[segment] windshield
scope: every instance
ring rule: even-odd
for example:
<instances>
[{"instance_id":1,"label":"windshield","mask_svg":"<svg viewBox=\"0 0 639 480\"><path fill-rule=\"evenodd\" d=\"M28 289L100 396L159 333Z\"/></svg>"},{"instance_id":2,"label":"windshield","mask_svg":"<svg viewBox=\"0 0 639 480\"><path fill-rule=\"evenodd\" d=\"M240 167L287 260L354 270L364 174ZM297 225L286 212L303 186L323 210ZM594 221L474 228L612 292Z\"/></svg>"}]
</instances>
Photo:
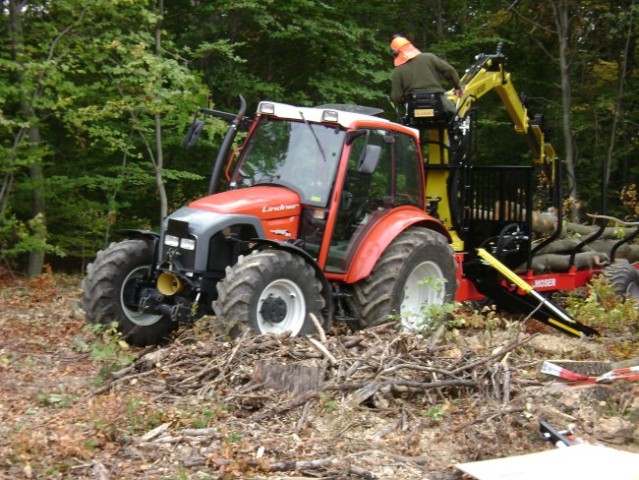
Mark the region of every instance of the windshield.
<instances>
[{"instance_id":1,"label":"windshield","mask_svg":"<svg viewBox=\"0 0 639 480\"><path fill-rule=\"evenodd\" d=\"M303 203L326 207L332 188L336 169L342 147L345 131L336 127L297 121L262 118L249 142L245 147L238 164L232 186L240 188L261 184L272 184L283 185L299 193Z\"/></svg>"}]
</instances>

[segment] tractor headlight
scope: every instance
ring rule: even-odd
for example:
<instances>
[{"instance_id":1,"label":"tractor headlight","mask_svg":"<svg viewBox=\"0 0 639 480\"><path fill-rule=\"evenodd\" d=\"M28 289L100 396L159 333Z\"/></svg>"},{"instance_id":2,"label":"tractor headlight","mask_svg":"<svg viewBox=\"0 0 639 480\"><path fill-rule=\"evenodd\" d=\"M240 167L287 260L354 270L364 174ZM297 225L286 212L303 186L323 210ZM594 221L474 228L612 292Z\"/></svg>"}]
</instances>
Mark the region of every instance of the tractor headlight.
<instances>
[{"instance_id":1,"label":"tractor headlight","mask_svg":"<svg viewBox=\"0 0 639 480\"><path fill-rule=\"evenodd\" d=\"M166 232L165 230L163 244L168 247L173 248L178 248L184 251L192 252L196 250L197 237L189 232L189 226L188 222L171 218L169 217Z\"/></svg>"},{"instance_id":2,"label":"tractor headlight","mask_svg":"<svg viewBox=\"0 0 639 480\"><path fill-rule=\"evenodd\" d=\"M188 238L182 238L180 241L180 248L191 251L195 250L196 245L196 241L194 239Z\"/></svg>"},{"instance_id":3,"label":"tractor headlight","mask_svg":"<svg viewBox=\"0 0 639 480\"><path fill-rule=\"evenodd\" d=\"M195 250L196 246L196 240L191 238L181 238L177 236L169 234L165 234L164 240L164 244L169 247L178 248L191 251Z\"/></svg>"},{"instance_id":4,"label":"tractor headlight","mask_svg":"<svg viewBox=\"0 0 639 480\"><path fill-rule=\"evenodd\" d=\"M168 234L166 234L164 240L164 244L170 247L178 247L180 244L180 238L176 236Z\"/></svg>"},{"instance_id":5,"label":"tractor headlight","mask_svg":"<svg viewBox=\"0 0 639 480\"><path fill-rule=\"evenodd\" d=\"M275 106L273 103L267 102L261 102L258 106L258 113L263 114L274 114L275 112Z\"/></svg>"},{"instance_id":6,"label":"tractor headlight","mask_svg":"<svg viewBox=\"0 0 639 480\"><path fill-rule=\"evenodd\" d=\"M338 112L333 110L324 110L322 114L322 121L327 122L338 122Z\"/></svg>"}]
</instances>

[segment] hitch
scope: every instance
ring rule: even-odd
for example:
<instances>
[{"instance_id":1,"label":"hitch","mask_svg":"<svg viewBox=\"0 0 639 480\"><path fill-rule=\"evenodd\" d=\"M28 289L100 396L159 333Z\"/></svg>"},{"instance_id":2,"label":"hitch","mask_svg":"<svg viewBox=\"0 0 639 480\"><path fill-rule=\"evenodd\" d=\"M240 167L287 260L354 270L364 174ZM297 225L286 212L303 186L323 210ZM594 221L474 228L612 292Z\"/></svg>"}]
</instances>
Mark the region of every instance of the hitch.
<instances>
[{"instance_id":1,"label":"hitch","mask_svg":"<svg viewBox=\"0 0 639 480\"><path fill-rule=\"evenodd\" d=\"M148 313L154 313L167 316L175 322L193 322L194 318L192 313L192 309L182 304L173 305L164 303L164 295L157 293L151 293L140 298L139 310Z\"/></svg>"}]
</instances>

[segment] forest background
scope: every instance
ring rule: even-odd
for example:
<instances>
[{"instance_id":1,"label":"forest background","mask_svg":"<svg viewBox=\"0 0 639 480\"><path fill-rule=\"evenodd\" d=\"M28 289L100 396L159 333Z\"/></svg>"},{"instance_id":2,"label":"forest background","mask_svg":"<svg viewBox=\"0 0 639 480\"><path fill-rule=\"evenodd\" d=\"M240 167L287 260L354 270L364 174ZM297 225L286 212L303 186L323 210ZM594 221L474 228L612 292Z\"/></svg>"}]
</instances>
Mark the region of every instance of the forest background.
<instances>
[{"instance_id":1,"label":"forest background","mask_svg":"<svg viewBox=\"0 0 639 480\"><path fill-rule=\"evenodd\" d=\"M206 193L211 166L227 125L211 119L199 144L188 150L182 146L184 134L199 107L236 112L240 93L246 98L250 114L262 99L305 105L351 103L385 108L384 117L397 120L387 100L392 65L388 44L393 33L404 33L421 49L442 56L462 74L478 53L492 53L501 41L516 89L527 94L530 114L541 113L565 170L565 194L579 202L581 212L603 212L630 220L639 217L636 185L639 172L639 82L637 78L639 7L638 0L507 0L323 0L0 0L0 267L37 276L47 264L56 270L77 273L124 228L157 229L163 215ZM488 161L507 164L531 160L502 107L490 108L490 100L481 100L478 153ZM609 186L602 197L602 184Z\"/></svg>"}]
</instances>

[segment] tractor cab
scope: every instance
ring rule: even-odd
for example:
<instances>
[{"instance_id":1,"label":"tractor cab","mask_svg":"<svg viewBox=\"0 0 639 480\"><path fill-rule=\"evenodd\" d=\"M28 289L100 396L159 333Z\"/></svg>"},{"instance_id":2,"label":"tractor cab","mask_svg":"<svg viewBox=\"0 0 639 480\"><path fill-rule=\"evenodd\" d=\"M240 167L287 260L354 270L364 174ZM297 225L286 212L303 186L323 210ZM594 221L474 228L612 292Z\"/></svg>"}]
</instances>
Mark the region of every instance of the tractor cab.
<instances>
[{"instance_id":1,"label":"tractor cab","mask_svg":"<svg viewBox=\"0 0 639 480\"><path fill-rule=\"evenodd\" d=\"M292 211L282 204L281 229L271 222L265 229L266 238L291 243L305 250L326 272L341 275L348 273L363 243L364 238L383 216L397 207L411 206L424 211L424 181L416 132L372 115L381 110L347 105L328 105L314 108L298 107L272 102L260 102L257 116L228 178L228 189L244 191L259 186L272 186L269 208L278 203L277 197L289 198L282 189L296 192L301 212L292 222ZM255 202L250 202L253 214L261 218L265 212L255 211Z\"/></svg>"}]
</instances>

